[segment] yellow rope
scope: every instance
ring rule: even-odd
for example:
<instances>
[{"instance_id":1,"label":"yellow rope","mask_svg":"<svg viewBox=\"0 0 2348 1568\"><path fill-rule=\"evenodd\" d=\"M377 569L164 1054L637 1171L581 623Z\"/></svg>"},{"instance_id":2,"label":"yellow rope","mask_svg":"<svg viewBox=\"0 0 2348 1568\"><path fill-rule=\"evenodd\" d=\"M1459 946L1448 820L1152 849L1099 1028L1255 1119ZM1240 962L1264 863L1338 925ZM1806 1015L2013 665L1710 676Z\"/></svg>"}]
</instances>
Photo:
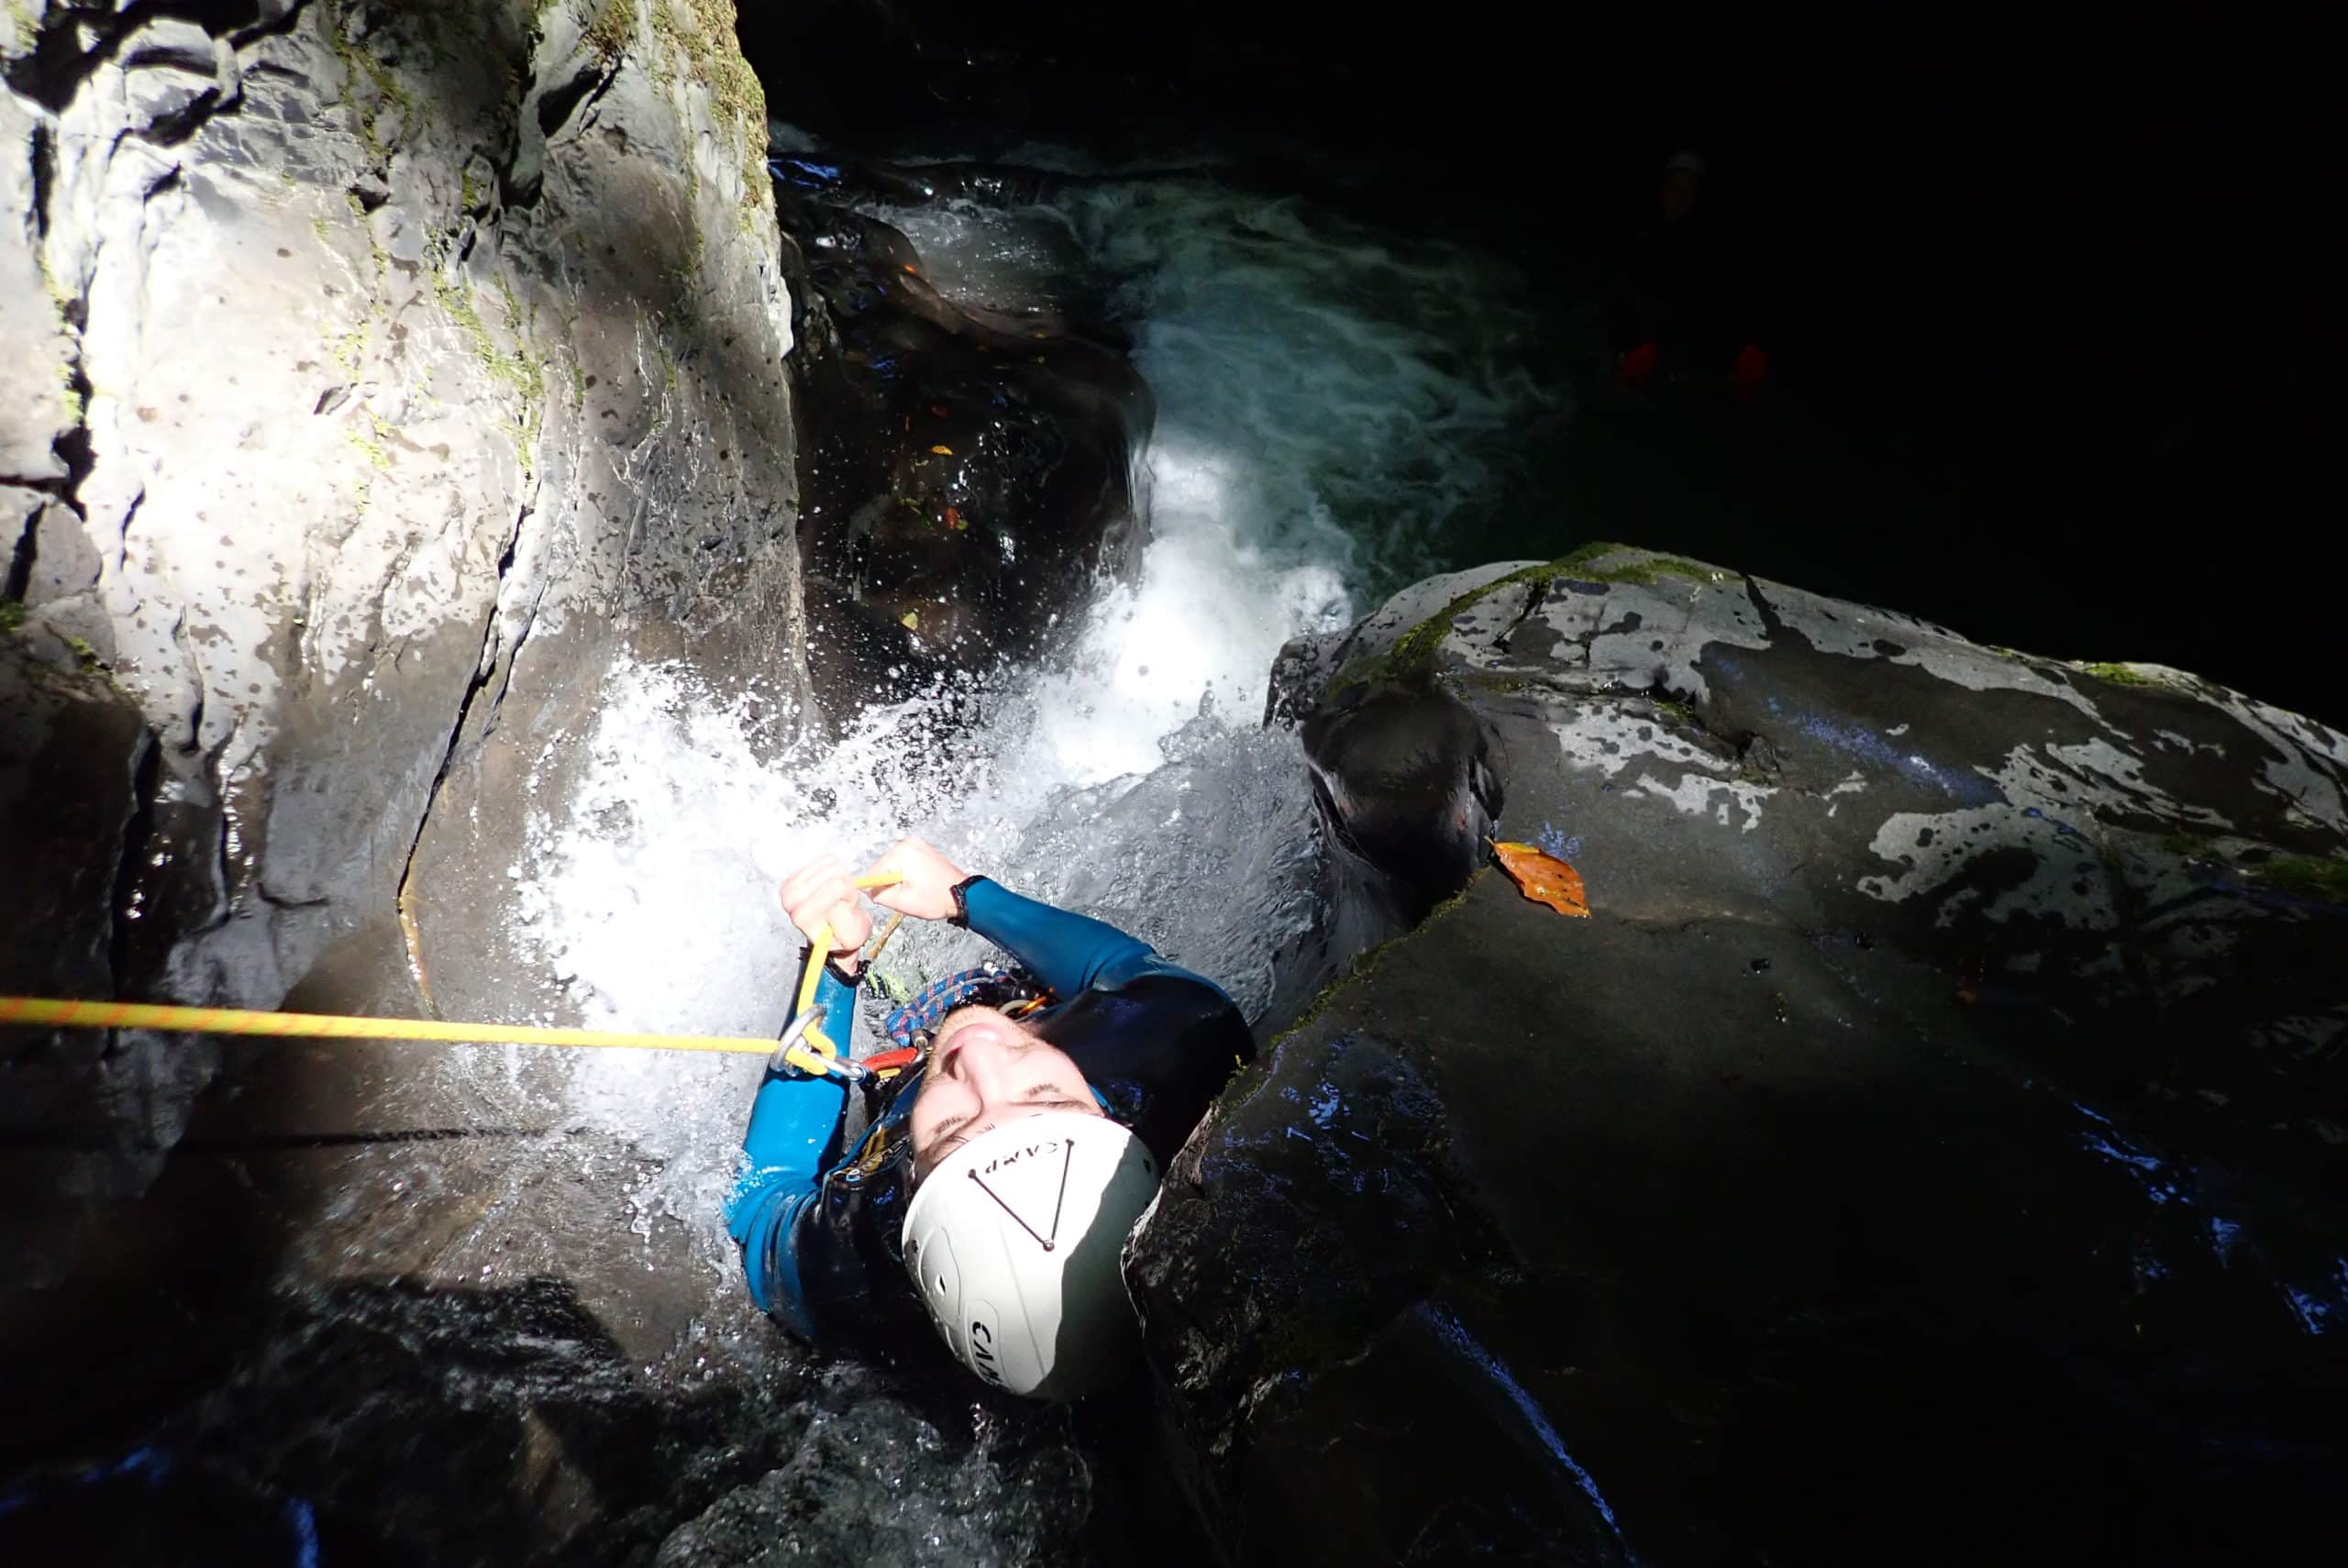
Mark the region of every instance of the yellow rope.
<instances>
[{"instance_id":1,"label":"yellow rope","mask_svg":"<svg viewBox=\"0 0 2348 1568\"><path fill-rule=\"evenodd\" d=\"M161 1030L253 1036L425 1041L456 1043L515 1043L587 1047L621 1047L770 1055L776 1044L771 1038L722 1037L462 1023L395 1018L329 1015L0 996L0 1024Z\"/></svg>"},{"instance_id":2,"label":"yellow rope","mask_svg":"<svg viewBox=\"0 0 2348 1568\"><path fill-rule=\"evenodd\" d=\"M819 925L811 934L811 944L792 1015L794 1019L811 1009L825 962L831 953L832 926L827 922ZM802 1040L824 1057L836 1057L840 1054L836 1045L819 1026L811 1024L803 1033ZM882 873L852 878L856 888L875 890L895 885L903 879L900 873ZM825 1071L821 1066L810 1070Z\"/></svg>"},{"instance_id":3,"label":"yellow rope","mask_svg":"<svg viewBox=\"0 0 2348 1568\"><path fill-rule=\"evenodd\" d=\"M766 1038L706 1036L468 1023L395 1018L330 1015L0 996L0 1024L109 1029L145 1029L261 1037L424 1041L451 1043L511 1043L576 1047L604 1047L772 1055L776 1042ZM823 1073L837 1052L832 1042L813 1026L802 1037L815 1046L793 1045L785 1056L803 1070ZM816 932L793 1017L807 1010L829 945L829 926ZM900 875L856 878L858 888L876 889L896 884Z\"/></svg>"},{"instance_id":4,"label":"yellow rope","mask_svg":"<svg viewBox=\"0 0 2348 1568\"><path fill-rule=\"evenodd\" d=\"M811 935L811 946L803 969L792 1012L793 1018L807 1010L812 1004L825 962L829 955L833 927L828 922L819 925Z\"/></svg>"}]
</instances>

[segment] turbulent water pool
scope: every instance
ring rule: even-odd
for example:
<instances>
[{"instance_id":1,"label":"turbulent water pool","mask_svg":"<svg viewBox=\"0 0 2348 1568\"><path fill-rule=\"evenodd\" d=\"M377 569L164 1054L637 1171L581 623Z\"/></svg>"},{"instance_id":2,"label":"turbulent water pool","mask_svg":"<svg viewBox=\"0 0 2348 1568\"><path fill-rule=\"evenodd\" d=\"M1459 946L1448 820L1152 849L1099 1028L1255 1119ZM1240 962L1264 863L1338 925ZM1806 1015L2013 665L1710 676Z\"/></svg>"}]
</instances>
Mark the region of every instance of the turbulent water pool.
<instances>
[{"instance_id":1,"label":"turbulent water pool","mask_svg":"<svg viewBox=\"0 0 2348 1568\"><path fill-rule=\"evenodd\" d=\"M781 1023L799 946L775 903L776 880L819 849L864 857L913 833L1020 889L1112 919L1224 985L1258 1020L1275 1004L1275 956L1325 918L1321 854L1297 739L1260 723L1270 665L1286 638L1340 625L1490 515L1533 433L1562 413L1523 367L1522 285L1472 252L1401 240L1196 172L1067 179L1038 203L957 200L889 212L947 298L999 310L1074 306L1119 324L1158 403L1155 437L1137 457L1149 536L1136 576L1091 591L1050 657L846 713L795 713L660 663L623 666L561 745L566 778L538 777L531 841L510 871L510 922L548 1017L666 1031L771 1032ZM994 1407L931 1380L814 1361L750 1310L720 1214L759 1064L715 1056L472 1051L349 1093L385 1138L306 1151L291 1184L334 1196L293 1251L301 1287L238 1375L164 1433L184 1485L199 1454L272 1509L314 1509L324 1540L374 1540L436 1561L1028 1561L1175 1551L1186 1529L1128 1416ZM974 938L909 926L880 966L907 982L969 963ZM405 1482L377 1472L385 1450L412 1468Z\"/></svg>"},{"instance_id":2,"label":"turbulent water pool","mask_svg":"<svg viewBox=\"0 0 2348 1568\"><path fill-rule=\"evenodd\" d=\"M1272 657L1290 636L1344 625L1373 594L1420 572L1445 528L1490 503L1526 430L1555 409L1511 354L1523 317L1506 274L1470 253L1392 240L1286 201L1191 176L1074 181L1047 204L990 206L969 199L879 213L914 241L930 279L951 299L1003 307L1090 296L1109 301L1160 404L1157 433L1143 458L1150 538L1136 582L1104 586L1054 660L841 717L837 737L770 746L771 721L753 697L719 698L677 668L628 668L613 679L586 744L593 759L576 792L547 805L527 863L515 866L515 922L553 977L593 1019L617 1027L754 1032L777 1026L797 948L772 895L781 875L822 848L869 856L910 832L1027 891L1101 913L1223 982L1252 1014L1270 1000L1269 954L1309 919L1309 802L1291 736L1260 724ZM713 1269L729 1269L715 1217L753 1068L597 1056L572 1067L565 1114L640 1141L667 1163L644 1204L706 1229ZM910 977L963 963L972 938L909 929L885 964Z\"/></svg>"}]
</instances>

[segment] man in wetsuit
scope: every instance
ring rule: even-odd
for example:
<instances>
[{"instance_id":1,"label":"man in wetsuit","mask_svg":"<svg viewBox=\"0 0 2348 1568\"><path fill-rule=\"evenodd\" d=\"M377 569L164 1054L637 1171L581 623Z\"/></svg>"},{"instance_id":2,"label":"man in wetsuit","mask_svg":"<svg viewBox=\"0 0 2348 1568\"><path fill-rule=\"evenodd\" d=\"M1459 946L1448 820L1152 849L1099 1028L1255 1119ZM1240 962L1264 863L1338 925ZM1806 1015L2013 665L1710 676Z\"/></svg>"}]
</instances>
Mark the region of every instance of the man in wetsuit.
<instances>
[{"instance_id":1,"label":"man in wetsuit","mask_svg":"<svg viewBox=\"0 0 2348 1568\"><path fill-rule=\"evenodd\" d=\"M908 838L874 863L873 877L897 876L873 900L912 917L948 920L988 937L1015 962L942 981L890 1015L888 1031L919 1058L886 1083L866 1089L777 1063L759 1085L745 1140L745 1168L726 1211L756 1303L788 1327L821 1343L897 1331L919 1302L953 1354L985 1381L1021 1395L1069 1399L1115 1377L1135 1340L1119 1264L1124 1241L1155 1193L1160 1174L1254 1043L1244 1019L1220 988L1106 923L1049 907L966 872L927 844ZM849 1049L860 949L871 927L845 862L826 856L791 876L781 890L785 910L803 934L831 928L817 1002L843 1052ZM869 1126L851 1132L853 1109L870 1111Z\"/></svg>"}]
</instances>

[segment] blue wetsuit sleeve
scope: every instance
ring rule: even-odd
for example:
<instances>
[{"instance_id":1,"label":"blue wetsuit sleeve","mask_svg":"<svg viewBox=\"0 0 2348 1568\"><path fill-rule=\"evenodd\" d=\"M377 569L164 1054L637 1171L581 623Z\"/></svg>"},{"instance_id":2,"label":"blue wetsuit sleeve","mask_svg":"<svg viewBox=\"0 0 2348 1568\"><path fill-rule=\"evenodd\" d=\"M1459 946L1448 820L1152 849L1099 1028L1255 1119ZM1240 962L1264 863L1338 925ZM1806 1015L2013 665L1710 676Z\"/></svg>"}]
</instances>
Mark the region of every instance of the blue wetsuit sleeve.
<instances>
[{"instance_id":1,"label":"blue wetsuit sleeve","mask_svg":"<svg viewBox=\"0 0 2348 1568\"><path fill-rule=\"evenodd\" d=\"M1166 960L1141 941L1105 922L1056 908L1016 893L983 878L966 886L963 896L969 928L1007 951L1061 999L1071 998L1090 988L1115 989L1146 974L1162 974L1196 982L1222 993L1212 982Z\"/></svg>"},{"instance_id":2,"label":"blue wetsuit sleeve","mask_svg":"<svg viewBox=\"0 0 2348 1568\"><path fill-rule=\"evenodd\" d=\"M823 1153L834 1135L846 1104L847 1086L836 1079L770 1066L758 1089L744 1140L741 1173L725 1209L729 1232L743 1248L745 1270L753 1301L812 1339L817 1332L803 1290L795 1238L803 1211L818 1198ZM844 1052L849 1049L856 992L825 968L815 999L825 1011L824 1030Z\"/></svg>"}]
</instances>

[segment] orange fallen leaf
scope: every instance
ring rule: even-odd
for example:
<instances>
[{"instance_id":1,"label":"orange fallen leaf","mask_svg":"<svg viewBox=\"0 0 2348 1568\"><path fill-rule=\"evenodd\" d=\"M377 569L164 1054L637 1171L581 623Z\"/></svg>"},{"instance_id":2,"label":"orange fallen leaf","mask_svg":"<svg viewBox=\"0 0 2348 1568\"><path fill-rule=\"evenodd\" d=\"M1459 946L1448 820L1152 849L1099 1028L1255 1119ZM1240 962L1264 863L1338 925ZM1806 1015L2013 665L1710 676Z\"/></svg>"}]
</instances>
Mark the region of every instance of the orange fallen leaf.
<instances>
[{"instance_id":1,"label":"orange fallen leaf","mask_svg":"<svg viewBox=\"0 0 2348 1568\"><path fill-rule=\"evenodd\" d=\"M934 445L930 449L932 454L949 456L953 455L951 447L945 445Z\"/></svg>"},{"instance_id":2,"label":"orange fallen leaf","mask_svg":"<svg viewBox=\"0 0 2348 1568\"><path fill-rule=\"evenodd\" d=\"M1569 865L1526 843L1495 842L1490 845L1497 862L1526 899L1545 904L1561 914L1582 918L1589 917L1583 882L1578 873Z\"/></svg>"}]
</instances>

